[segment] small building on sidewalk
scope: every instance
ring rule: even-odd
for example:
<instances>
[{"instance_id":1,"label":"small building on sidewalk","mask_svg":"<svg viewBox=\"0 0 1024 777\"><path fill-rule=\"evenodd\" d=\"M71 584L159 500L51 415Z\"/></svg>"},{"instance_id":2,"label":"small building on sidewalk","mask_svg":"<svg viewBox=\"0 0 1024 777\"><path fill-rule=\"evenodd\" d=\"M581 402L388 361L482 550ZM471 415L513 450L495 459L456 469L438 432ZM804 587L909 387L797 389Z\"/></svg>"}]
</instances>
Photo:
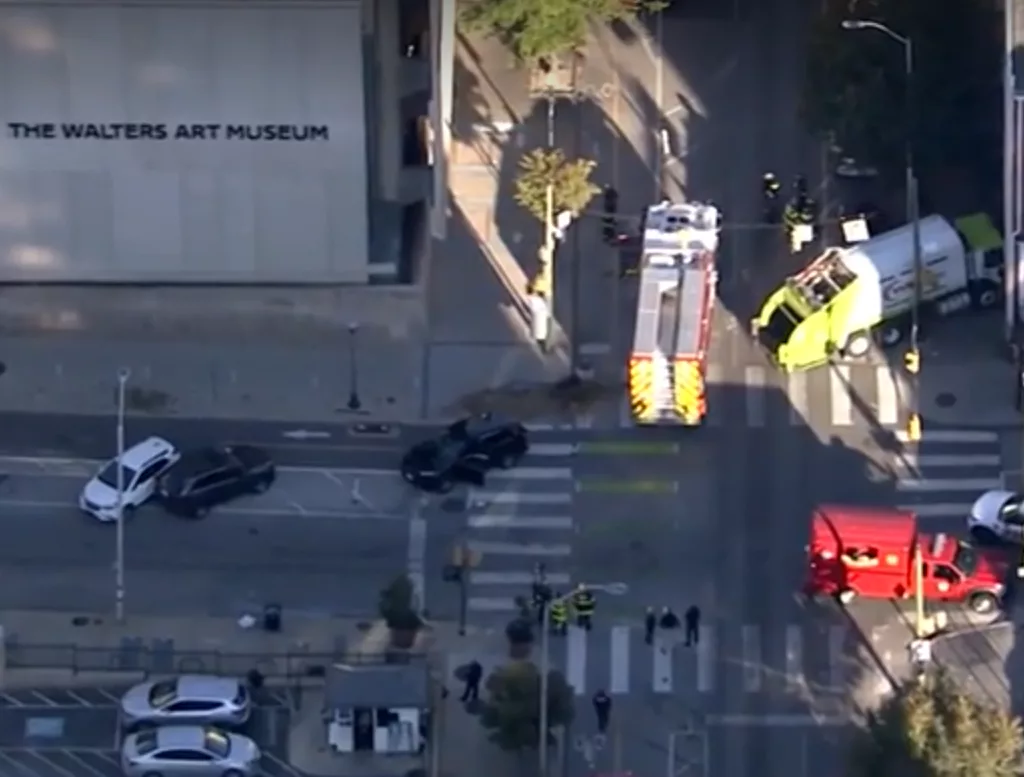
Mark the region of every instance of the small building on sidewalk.
<instances>
[{"instance_id":1,"label":"small building on sidewalk","mask_svg":"<svg viewBox=\"0 0 1024 777\"><path fill-rule=\"evenodd\" d=\"M430 710L430 673L425 660L398 664L362 665L334 664L328 669L324 697L324 717L327 727L327 740L332 750L338 754L367 753L405 755L420 753L426 744Z\"/></svg>"}]
</instances>

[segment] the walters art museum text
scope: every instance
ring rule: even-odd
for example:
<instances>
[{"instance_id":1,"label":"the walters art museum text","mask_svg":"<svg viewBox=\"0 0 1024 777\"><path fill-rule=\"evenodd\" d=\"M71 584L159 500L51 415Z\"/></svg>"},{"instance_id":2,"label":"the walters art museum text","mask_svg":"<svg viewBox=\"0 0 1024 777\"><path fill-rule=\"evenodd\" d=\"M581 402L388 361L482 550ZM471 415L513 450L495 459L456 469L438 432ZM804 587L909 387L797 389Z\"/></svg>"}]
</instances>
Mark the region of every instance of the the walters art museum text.
<instances>
[{"instance_id":1,"label":"the walters art museum text","mask_svg":"<svg viewBox=\"0 0 1024 777\"><path fill-rule=\"evenodd\" d=\"M329 127L325 125L291 124L231 124L209 123L170 124L158 123L35 123L7 122L8 137L13 139L139 141L197 140L232 141L330 141Z\"/></svg>"}]
</instances>

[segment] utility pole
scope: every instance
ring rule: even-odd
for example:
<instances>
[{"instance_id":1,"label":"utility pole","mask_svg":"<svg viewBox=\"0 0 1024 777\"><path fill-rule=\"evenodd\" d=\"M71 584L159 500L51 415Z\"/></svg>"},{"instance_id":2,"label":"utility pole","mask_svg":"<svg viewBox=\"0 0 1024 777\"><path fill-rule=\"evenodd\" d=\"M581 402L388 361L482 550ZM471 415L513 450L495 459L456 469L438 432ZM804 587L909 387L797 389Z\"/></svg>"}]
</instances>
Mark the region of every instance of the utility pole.
<instances>
[{"instance_id":1,"label":"utility pole","mask_svg":"<svg viewBox=\"0 0 1024 777\"><path fill-rule=\"evenodd\" d=\"M920 356L919 338L922 270L922 249L921 245L918 183L915 172L914 145L914 134L916 118L916 104L914 70L914 52L911 38L901 35L882 23L868 20L844 20L841 25L845 30L874 30L885 35L902 46L904 54L905 102L905 167L906 215L911 224L913 248L913 299L911 317L910 348L905 358L908 369L912 376L911 399L907 430L908 441L915 443L919 441L922 433L922 423L920 413Z\"/></svg>"},{"instance_id":2,"label":"utility pole","mask_svg":"<svg viewBox=\"0 0 1024 777\"><path fill-rule=\"evenodd\" d=\"M115 563L115 615L118 623L123 623L125 618L125 537L124 514L124 467L123 460L125 448L126 386L132 372L126 368L120 368L117 375L116 449L117 453L116 480L116 540Z\"/></svg>"},{"instance_id":3,"label":"utility pole","mask_svg":"<svg viewBox=\"0 0 1024 777\"><path fill-rule=\"evenodd\" d=\"M451 563L444 569L443 578L446 582L453 582L459 584L459 621L458 632L460 636L465 636L467 627L468 609L468 595L469 577L473 569L479 565L481 557L480 553L471 549L466 541L463 540L452 548L451 557Z\"/></svg>"},{"instance_id":4,"label":"utility pole","mask_svg":"<svg viewBox=\"0 0 1024 777\"><path fill-rule=\"evenodd\" d=\"M350 372L350 388L347 406L350 411L358 411L361 407L361 402L358 389L358 357L357 340L359 328L359 323L353 322L348 325L348 337Z\"/></svg>"}]
</instances>

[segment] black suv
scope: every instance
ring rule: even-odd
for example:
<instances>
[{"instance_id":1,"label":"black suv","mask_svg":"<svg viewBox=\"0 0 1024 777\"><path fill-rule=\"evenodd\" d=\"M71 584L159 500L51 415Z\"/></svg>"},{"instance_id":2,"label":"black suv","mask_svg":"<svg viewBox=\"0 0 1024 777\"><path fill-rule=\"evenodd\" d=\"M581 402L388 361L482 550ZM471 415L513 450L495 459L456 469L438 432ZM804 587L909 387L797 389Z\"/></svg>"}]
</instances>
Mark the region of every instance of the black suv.
<instances>
[{"instance_id":1,"label":"black suv","mask_svg":"<svg viewBox=\"0 0 1024 777\"><path fill-rule=\"evenodd\" d=\"M421 442L412 447L404 456L401 465L402 478L423 491L442 493L450 492L459 481L478 486L483 485L487 471L498 467L507 469L516 466L529 449L527 430L517 422L499 421L487 414L455 422L438 438Z\"/></svg>"},{"instance_id":2,"label":"black suv","mask_svg":"<svg viewBox=\"0 0 1024 777\"><path fill-rule=\"evenodd\" d=\"M157 499L172 514L195 518L202 517L212 508L244 494L262 493L270 487L275 478L275 467L269 455L261 449L252 446L239 445L235 446L209 447L184 452L179 460L161 477L157 490Z\"/></svg>"}]
</instances>

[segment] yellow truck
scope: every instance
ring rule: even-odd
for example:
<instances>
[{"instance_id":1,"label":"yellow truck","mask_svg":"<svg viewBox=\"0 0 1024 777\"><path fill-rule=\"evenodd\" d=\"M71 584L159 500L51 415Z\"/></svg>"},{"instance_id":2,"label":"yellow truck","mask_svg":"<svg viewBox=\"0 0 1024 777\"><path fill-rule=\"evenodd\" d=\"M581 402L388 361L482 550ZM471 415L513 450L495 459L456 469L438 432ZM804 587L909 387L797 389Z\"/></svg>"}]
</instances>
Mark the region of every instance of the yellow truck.
<instances>
[{"instance_id":1,"label":"yellow truck","mask_svg":"<svg viewBox=\"0 0 1024 777\"><path fill-rule=\"evenodd\" d=\"M887 348L898 344L908 332L914 301L914 258L912 225L906 225L845 248L829 248L770 295L751 324L754 335L783 371L807 370L838 356L857 358L867 355L873 342ZM1002 238L988 216L976 213L951 222L937 214L922 219L919 226L921 250L920 315L924 318L973 308L988 309L1000 304L1003 286Z\"/></svg>"}]
</instances>

